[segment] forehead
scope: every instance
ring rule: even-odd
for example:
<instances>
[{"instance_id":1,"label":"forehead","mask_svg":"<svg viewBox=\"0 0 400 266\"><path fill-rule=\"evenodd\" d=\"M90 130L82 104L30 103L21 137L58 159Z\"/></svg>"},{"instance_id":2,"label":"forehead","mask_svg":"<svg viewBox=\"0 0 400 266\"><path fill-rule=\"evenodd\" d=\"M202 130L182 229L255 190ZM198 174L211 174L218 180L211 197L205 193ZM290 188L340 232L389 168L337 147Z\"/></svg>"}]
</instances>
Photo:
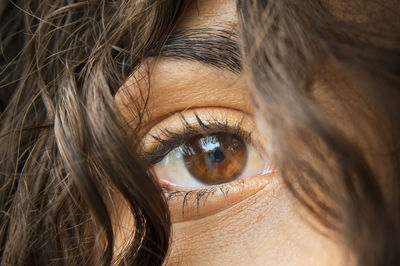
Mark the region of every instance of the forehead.
<instances>
[{"instance_id":1,"label":"forehead","mask_svg":"<svg viewBox=\"0 0 400 266\"><path fill-rule=\"evenodd\" d=\"M345 23L355 28L357 33L356 35L350 34L349 36L364 43L368 43L391 49L397 49L398 41L392 36L398 36L400 33L400 5L398 0L350 0L352 1L343 0L333 1L329 0L323 0L322 3L332 15L340 21ZM349 28L345 28L346 32Z\"/></svg>"},{"instance_id":2,"label":"forehead","mask_svg":"<svg viewBox=\"0 0 400 266\"><path fill-rule=\"evenodd\" d=\"M394 25L400 21L399 13L400 9L399 0L393 0L322 0L321 3L325 7L337 18L342 19L348 22L363 23L367 23L371 22L381 24L384 22L392 21ZM197 26L206 23L217 23L220 21L228 21L237 22L236 4L235 0L196 0L192 1L182 21L182 25L189 26Z\"/></svg>"},{"instance_id":3,"label":"forehead","mask_svg":"<svg viewBox=\"0 0 400 266\"><path fill-rule=\"evenodd\" d=\"M221 24L237 24L236 0L198 0L191 3L188 9L185 13L179 26L179 28L187 28L203 26L213 26Z\"/></svg>"},{"instance_id":4,"label":"forehead","mask_svg":"<svg viewBox=\"0 0 400 266\"><path fill-rule=\"evenodd\" d=\"M373 21L381 22L384 17L385 19L398 17L399 4L398 0L339 0L335 1L327 0L323 0L322 2L325 7L329 10L336 16L349 22L360 23L367 23Z\"/></svg>"},{"instance_id":5,"label":"forehead","mask_svg":"<svg viewBox=\"0 0 400 266\"><path fill-rule=\"evenodd\" d=\"M399 14L400 10L400 5L398 0L339 0L335 1L329 0L321 0L322 5L336 18L342 21L350 23L354 25L360 26L370 34L375 35L380 35L383 33L390 35L398 34L400 31L400 18ZM203 26L213 26L223 24L237 25L238 20L237 16L236 1L234 0L196 0L191 2L180 23L177 28L189 28ZM375 38L371 38L370 42L375 42ZM298 0L299 5L304 0Z\"/></svg>"}]
</instances>

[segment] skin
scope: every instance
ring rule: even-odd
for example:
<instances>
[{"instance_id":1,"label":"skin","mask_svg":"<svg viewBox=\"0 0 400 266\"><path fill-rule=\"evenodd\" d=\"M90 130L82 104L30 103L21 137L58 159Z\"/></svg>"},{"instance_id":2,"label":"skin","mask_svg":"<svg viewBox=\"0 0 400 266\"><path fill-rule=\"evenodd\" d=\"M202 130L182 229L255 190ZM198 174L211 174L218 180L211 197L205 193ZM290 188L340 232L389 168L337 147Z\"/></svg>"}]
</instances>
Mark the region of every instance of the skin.
<instances>
[{"instance_id":1,"label":"skin","mask_svg":"<svg viewBox=\"0 0 400 266\"><path fill-rule=\"evenodd\" d=\"M182 200L178 198L169 202L173 223L172 247L166 265L173 265L339 265L349 265L353 263L351 257L337 238L331 235L325 236L315 229L320 227L290 194L282 183L278 171L270 174L246 178L244 181L228 184L233 190L227 197L217 192L209 198L201 201L199 214L191 197L184 218L181 212ZM131 107L133 99L143 96L148 98L148 111L140 124L139 135L145 149L151 147L149 133L170 126L178 128L179 117L177 113L197 112L204 115L212 111L234 121L238 118L238 113L250 118L244 125L249 130L256 130L252 118L254 112L249 95L249 91L244 74L237 74L192 61L163 58L150 58L116 94L116 101L130 127L135 127L138 121ZM349 85L334 63L329 63L332 69L316 82L313 94L324 112L352 139L358 139L356 124L350 119L347 112L352 113L362 110L369 110L370 104L351 91ZM200 0L188 10L178 28L205 27L212 25L228 25L236 23L237 18L234 0ZM131 234L134 226L128 211L122 205L116 211L116 254L121 253ZM342 5L334 6L330 4L329 8L339 16L344 13ZM256 146L268 146L268 141L258 136L256 131ZM343 111L340 103L344 100L351 103L349 109ZM330 90L328 84L336 84L339 89L336 94ZM379 116L371 111L371 118L377 121ZM139 78L148 74L149 81ZM150 84L150 90L139 90ZM360 15L359 20L367 19ZM345 19L349 19L348 11Z\"/></svg>"}]
</instances>

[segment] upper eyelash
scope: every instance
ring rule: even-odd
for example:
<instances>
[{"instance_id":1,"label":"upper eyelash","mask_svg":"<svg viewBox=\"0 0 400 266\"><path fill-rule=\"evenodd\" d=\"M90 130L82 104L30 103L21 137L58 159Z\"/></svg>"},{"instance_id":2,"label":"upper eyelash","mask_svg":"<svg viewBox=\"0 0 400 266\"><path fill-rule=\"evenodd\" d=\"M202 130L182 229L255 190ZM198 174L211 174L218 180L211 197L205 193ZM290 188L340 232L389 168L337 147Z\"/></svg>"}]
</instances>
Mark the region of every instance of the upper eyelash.
<instances>
[{"instance_id":1,"label":"upper eyelash","mask_svg":"<svg viewBox=\"0 0 400 266\"><path fill-rule=\"evenodd\" d=\"M211 116L209 120L205 121L201 119L199 115L195 114L194 113L198 126L194 126L190 124L182 114L180 118L183 126L183 132L178 133L174 132L169 129L162 129L160 134L157 136L153 135L151 136L156 142L156 146L152 150L145 152L145 156L151 164L159 163L169 152L178 147L184 144L187 140L189 138L200 133L199 128L203 131L204 134L208 133L227 132L234 134L242 138L248 143L251 139L251 132L246 132L241 128L242 120L241 120L233 125L232 126L227 118L225 121L220 121L216 118Z\"/></svg>"}]
</instances>

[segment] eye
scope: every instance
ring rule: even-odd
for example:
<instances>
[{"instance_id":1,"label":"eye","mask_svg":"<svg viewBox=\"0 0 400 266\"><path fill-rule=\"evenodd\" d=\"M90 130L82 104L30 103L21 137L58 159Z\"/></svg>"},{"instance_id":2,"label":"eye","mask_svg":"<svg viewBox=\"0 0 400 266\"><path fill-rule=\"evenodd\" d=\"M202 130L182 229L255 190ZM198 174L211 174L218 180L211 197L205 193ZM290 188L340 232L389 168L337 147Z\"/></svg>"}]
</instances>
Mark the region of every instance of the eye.
<instances>
[{"instance_id":1,"label":"eye","mask_svg":"<svg viewBox=\"0 0 400 266\"><path fill-rule=\"evenodd\" d=\"M271 185L274 179L270 177L276 173L270 162L262 151L264 146L251 117L239 111L221 108L204 108L196 110L190 110L172 115L152 128L144 138L143 145L149 160L152 164L150 171L159 181L167 197L173 223L201 218L221 211L250 197L262 189Z\"/></svg>"},{"instance_id":2,"label":"eye","mask_svg":"<svg viewBox=\"0 0 400 266\"><path fill-rule=\"evenodd\" d=\"M265 161L257 150L250 144L237 134L222 132L206 135L198 135L191 137L182 145L174 149L170 152L158 163L153 166L154 171L160 182L170 187L187 189L202 188L219 185L243 178L262 174L265 169Z\"/></svg>"}]
</instances>

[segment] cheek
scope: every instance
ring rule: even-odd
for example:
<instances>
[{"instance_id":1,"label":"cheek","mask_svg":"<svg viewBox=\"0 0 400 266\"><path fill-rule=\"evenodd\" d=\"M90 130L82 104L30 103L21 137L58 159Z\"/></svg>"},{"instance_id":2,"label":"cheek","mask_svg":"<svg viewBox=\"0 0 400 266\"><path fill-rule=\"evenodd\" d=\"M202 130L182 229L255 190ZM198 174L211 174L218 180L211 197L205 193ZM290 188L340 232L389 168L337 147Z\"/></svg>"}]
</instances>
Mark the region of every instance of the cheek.
<instances>
[{"instance_id":1,"label":"cheek","mask_svg":"<svg viewBox=\"0 0 400 266\"><path fill-rule=\"evenodd\" d=\"M330 241L317 234L304 222L304 213L300 215L298 204L280 183L276 183L270 187L267 187L251 197L232 207L216 214L202 219L174 224L173 231L172 252L166 264L171 265L298 265L341 265L340 261L341 255L338 248Z\"/></svg>"}]
</instances>

